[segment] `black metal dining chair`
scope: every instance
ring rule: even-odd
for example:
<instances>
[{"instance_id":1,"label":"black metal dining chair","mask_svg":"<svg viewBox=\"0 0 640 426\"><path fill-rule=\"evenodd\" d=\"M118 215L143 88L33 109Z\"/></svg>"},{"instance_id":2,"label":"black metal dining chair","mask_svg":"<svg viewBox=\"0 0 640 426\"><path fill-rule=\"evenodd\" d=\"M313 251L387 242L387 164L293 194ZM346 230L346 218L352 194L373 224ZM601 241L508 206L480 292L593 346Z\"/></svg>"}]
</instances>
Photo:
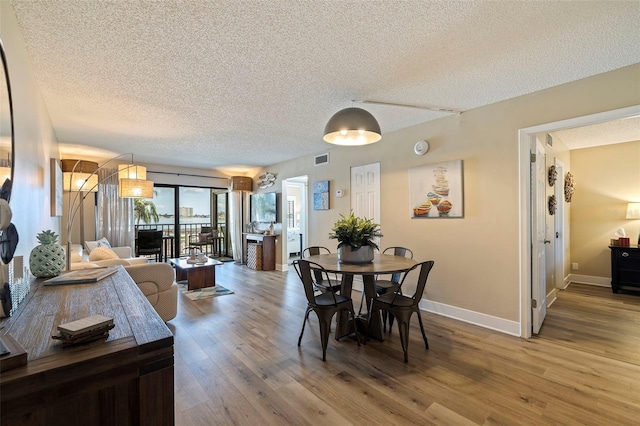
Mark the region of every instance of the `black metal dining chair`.
<instances>
[{"instance_id":1,"label":"black metal dining chair","mask_svg":"<svg viewBox=\"0 0 640 426\"><path fill-rule=\"evenodd\" d=\"M326 275L327 271L316 263L301 259L293 262L294 267L303 285L306 298L308 303L303 321L301 332L298 341L298 346L300 346L307 320L311 311L315 312L319 321L320 334L323 353L322 359L326 362L326 352L331 325L332 318L337 312L345 310L349 312L356 335L358 346L360 346L360 341L355 321L355 312L353 307L353 303L351 298L338 294L330 290L319 295L315 294L312 272L318 271L322 274Z\"/></svg>"},{"instance_id":2,"label":"black metal dining chair","mask_svg":"<svg viewBox=\"0 0 640 426\"><path fill-rule=\"evenodd\" d=\"M341 286L341 281L335 273L332 279L328 274L324 275L318 270L313 270L314 284L314 289L323 293L325 293L329 291L340 292ZM314 255L327 254L331 253L328 248L320 246L311 246L304 249L301 257L304 259Z\"/></svg>"},{"instance_id":3,"label":"black metal dining chair","mask_svg":"<svg viewBox=\"0 0 640 426\"><path fill-rule=\"evenodd\" d=\"M398 289L402 274L400 272L392 273L388 279L385 278L381 279L380 276L376 276L375 282L376 290L376 294L379 296L385 294L394 292ZM382 254L406 257L412 259L413 259L413 253L409 248L398 246L392 246L385 249ZM394 321L394 317L383 310L382 313L382 317L383 331L386 331L386 324L388 319L390 331Z\"/></svg>"},{"instance_id":4,"label":"black metal dining chair","mask_svg":"<svg viewBox=\"0 0 640 426\"><path fill-rule=\"evenodd\" d=\"M417 313L419 323L426 349L430 348L429 347L419 307L419 303L422 297L426 284L429 273L434 264L434 261L426 261L416 265L404 274L398 288L395 292L384 294L376 298L372 299L369 311L369 317L368 334L371 327L373 313L379 310L385 310L394 315L397 321L402 347L404 354L404 362L408 362L409 325L412 314ZM414 294L411 297L401 294L402 286L410 272L420 267L419 276Z\"/></svg>"}]
</instances>

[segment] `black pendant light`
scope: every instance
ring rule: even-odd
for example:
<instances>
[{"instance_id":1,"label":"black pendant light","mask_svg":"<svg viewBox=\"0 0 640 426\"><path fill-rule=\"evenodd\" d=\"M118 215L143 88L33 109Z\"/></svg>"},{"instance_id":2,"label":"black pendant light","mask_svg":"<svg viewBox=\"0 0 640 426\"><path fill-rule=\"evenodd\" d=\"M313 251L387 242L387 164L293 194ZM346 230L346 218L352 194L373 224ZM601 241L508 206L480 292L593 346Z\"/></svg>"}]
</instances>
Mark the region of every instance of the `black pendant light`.
<instances>
[{"instance_id":1,"label":"black pendant light","mask_svg":"<svg viewBox=\"0 0 640 426\"><path fill-rule=\"evenodd\" d=\"M333 115L326 125L323 138L326 142L338 145L354 146L371 144L381 140L381 132L379 124L373 115L367 111L359 108L351 107L342 110Z\"/></svg>"}]
</instances>

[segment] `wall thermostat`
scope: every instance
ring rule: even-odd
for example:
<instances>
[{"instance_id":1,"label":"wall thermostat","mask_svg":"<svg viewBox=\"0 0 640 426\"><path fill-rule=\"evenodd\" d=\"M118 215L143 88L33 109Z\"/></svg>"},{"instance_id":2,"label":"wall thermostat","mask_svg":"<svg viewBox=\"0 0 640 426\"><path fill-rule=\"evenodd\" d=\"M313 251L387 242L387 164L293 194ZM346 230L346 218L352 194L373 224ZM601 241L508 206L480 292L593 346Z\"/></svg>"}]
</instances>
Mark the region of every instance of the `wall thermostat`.
<instances>
[{"instance_id":1,"label":"wall thermostat","mask_svg":"<svg viewBox=\"0 0 640 426\"><path fill-rule=\"evenodd\" d=\"M416 142L414 146L414 153L417 155L424 155L429 149L429 145L427 141L426 140L423 140Z\"/></svg>"},{"instance_id":2,"label":"wall thermostat","mask_svg":"<svg viewBox=\"0 0 640 426\"><path fill-rule=\"evenodd\" d=\"M335 198L339 198L343 197L344 193L343 190L339 189L340 190L336 190L335 196L337 197Z\"/></svg>"}]
</instances>

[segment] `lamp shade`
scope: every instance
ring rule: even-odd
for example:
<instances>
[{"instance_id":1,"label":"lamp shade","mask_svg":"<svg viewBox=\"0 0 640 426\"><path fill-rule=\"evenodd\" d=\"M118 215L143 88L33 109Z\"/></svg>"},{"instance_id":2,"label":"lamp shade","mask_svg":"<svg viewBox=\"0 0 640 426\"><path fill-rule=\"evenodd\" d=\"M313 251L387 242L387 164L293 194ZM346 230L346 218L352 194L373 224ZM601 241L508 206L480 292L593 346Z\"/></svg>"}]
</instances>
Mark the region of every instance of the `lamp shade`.
<instances>
[{"instance_id":1,"label":"lamp shade","mask_svg":"<svg viewBox=\"0 0 640 426\"><path fill-rule=\"evenodd\" d=\"M640 203L628 203L627 207L626 218L627 219L640 219Z\"/></svg>"},{"instance_id":2,"label":"lamp shade","mask_svg":"<svg viewBox=\"0 0 640 426\"><path fill-rule=\"evenodd\" d=\"M90 161L70 159L63 159L61 162L61 168L63 172L63 190L68 191L97 192L98 178L96 172L99 167L98 163Z\"/></svg>"},{"instance_id":3,"label":"lamp shade","mask_svg":"<svg viewBox=\"0 0 640 426\"><path fill-rule=\"evenodd\" d=\"M119 164L118 167L118 179L137 179L146 180L146 167L138 165L130 164Z\"/></svg>"},{"instance_id":4,"label":"lamp shade","mask_svg":"<svg viewBox=\"0 0 640 426\"><path fill-rule=\"evenodd\" d=\"M375 143L381 139L381 132L379 124L373 115L367 111L360 108L351 107L341 110L332 116L325 127L324 136L323 138L326 142L338 145L355 146Z\"/></svg>"},{"instance_id":5,"label":"lamp shade","mask_svg":"<svg viewBox=\"0 0 640 426\"><path fill-rule=\"evenodd\" d=\"M248 177L240 176L234 176L230 178L230 182L229 191L252 191L252 184L253 186L252 178Z\"/></svg>"},{"instance_id":6,"label":"lamp shade","mask_svg":"<svg viewBox=\"0 0 640 426\"><path fill-rule=\"evenodd\" d=\"M119 179L119 184L118 193L119 197L124 198L153 198L153 181L138 179L130 179L127 178L123 179Z\"/></svg>"}]
</instances>

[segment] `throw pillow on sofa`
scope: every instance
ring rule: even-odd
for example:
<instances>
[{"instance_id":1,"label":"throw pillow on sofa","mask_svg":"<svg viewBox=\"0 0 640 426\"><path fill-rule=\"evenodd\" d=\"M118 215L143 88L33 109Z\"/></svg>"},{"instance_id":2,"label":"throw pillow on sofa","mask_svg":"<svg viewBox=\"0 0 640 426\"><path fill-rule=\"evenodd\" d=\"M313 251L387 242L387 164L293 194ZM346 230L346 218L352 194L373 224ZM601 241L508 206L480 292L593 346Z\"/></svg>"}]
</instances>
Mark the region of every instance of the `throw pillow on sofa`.
<instances>
[{"instance_id":1,"label":"throw pillow on sofa","mask_svg":"<svg viewBox=\"0 0 640 426\"><path fill-rule=\"evenodd\" d=\"M212 233L198 233L199 241L201 243L207 242L210 237L212 237Z\"/></svg>"},{"instance_id":2,"label":"throw pillow on sofa","mask_svg":"<svg viewBox=\"0 0 640 426\"><path fill-rule=\"evenodd\" d=\"M110 249L112 247L107 239L103 237L103 238L100 239L96 241L85 241L85 244L90 254L94 249L95 249L99 247L106 247Z\"/></svg>"},{"instance_id":3,"label":"throw pillow on sofa","mask_svg":"<svg viewBox=\"0 0 640 426\"><path fill-rule=\"evenodd\" d=\"M119 259L118 255L110 248L104 247L97 247L90 251L89 256L89 260L92 262L103 260Z\"/></svg>"}]
</instances>

